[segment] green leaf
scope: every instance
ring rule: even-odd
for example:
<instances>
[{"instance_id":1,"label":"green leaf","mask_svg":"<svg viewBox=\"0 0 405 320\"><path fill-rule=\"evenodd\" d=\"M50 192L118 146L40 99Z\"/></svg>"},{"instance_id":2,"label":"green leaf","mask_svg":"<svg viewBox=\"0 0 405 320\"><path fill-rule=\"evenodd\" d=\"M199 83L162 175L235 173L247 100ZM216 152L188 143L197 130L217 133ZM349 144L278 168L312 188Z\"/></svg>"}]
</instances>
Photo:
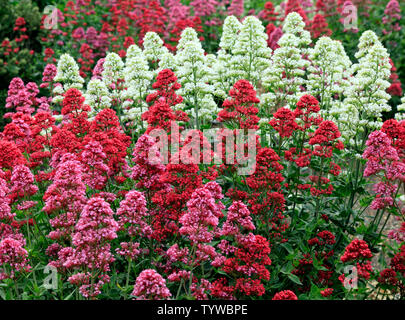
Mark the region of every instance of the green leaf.
<instances>
[{"instance_id":1,"label":"green leaf","mask_svg":"<svg viewBox=\"0 0 405 320\"><path fill-rule=\"evenodd\" d=\"M284 243L280 245L287 250L289 254L295 253L294 252L294 251L290 244L288 243Z\"/></svg>"},{"instance_id":2,"label":"green leaf","mask_svg":"<svg viewBox=\"0 0 405 320\"><path fill-rule=\"evenodd\" d=\"M288 275L290 274L293 268L293 266L291 262L288 262L288 263L284 265L280 271L282 273Z\"/></svg>"},{"instance_id":3,"label":"green leaf","mask_svg":"<svg viewBox=\"0 0 405 320\"><path fill-rule=\"evenodd\" d=\"M296 275L290 274L289 273L288 277L290 280L299 285L303 285L299 278Z\"/></svg>"},{"instance_id":4,"label":"green leaf","mask_svg":"<svg viewBox=\"0 0 405 320\"><path fill-rule=\"evenodd\" d=\"M73 295L76 291L78 289L76 289L69 294L69 295L64 298L64 300L69 300Z\"/></svg>"}]
</instances>

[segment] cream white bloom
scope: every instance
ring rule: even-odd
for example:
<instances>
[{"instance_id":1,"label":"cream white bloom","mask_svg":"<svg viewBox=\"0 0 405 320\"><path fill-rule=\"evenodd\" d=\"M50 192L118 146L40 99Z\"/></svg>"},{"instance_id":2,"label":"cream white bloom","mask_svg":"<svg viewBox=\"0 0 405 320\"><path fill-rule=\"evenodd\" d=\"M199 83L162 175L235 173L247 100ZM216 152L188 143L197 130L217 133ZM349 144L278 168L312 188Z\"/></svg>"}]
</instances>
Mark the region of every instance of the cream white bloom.
<instances>
[{"instance_id":1,"label":"cream white bloom","mask_svg":"<svg viewBox=\"0 0 405 320\"><path fill-rule=\"evenodd\" d=\"M237 40L239 33L242 27L242 25L239 21L235 16L227 16L224 21L222 35L220 40L219 47L227 52L232 52L233 49Z\"/></svg>"},{"instance_id":2,"label":"cream white bloom","mask_svg":"<svg viewBox=\"0 0 405 320\"><path fill-rule=\"evenodd\" d=\"M349 85L348 79L351 77L351 70L350 68L352 64L343 47L340 41L333 40L328 37L321 37L316 43L314 48L309 50L309 59L311 64L308 68L308 80L306 83L306 88L308 93L318 98L321 106L321 113L323 117L328 118L329 111L336 103L335 96L340 97Z\"/></svg>"},{"instance_id":3,"label":"cream white bloom","mask_svg":"<svg viewBox=\"0 0 405 320\"><path fill-rule=\"evenodd\" d=\"M58 82L64 84L65 91L70 88L75 88L79 89L83 87L84 79L80 75L78 66L76 62L73 57L68 54L63 54L60 58L57 65L57 73L54 79L54 82Z\"/></svg>"},{"instance_id":4,"label":"cream white bloom","mask_svg":"<svg viewBox=\"0 0 405 320\"><path fill-rule=\"evenodd\" d=\"M194 119L195 125L198 129L203 121L209 121L215 118L218 111L217 105L215 103L212 96L214 89L210 83L213 76L213 70L209 67L209 63L212 63L212 58L208 59L205 55L195 30L191 28L186 28L182 33L177 48L177 52L175 56L176 66L175 72L179 82L183 86L176 92L184 98L184 111L188 112Z\"/></svg>"},{"instance_id":5,"label":"cream white bloom","mask_svg":"<svg viewBox=\"0 0 405 320\"><path fill-rule=\"evenodd\" d=\"M339 110L333 111L340 117L336 119L339 121L342 114L349 118L347 125L342 128L342 136L348 139L355 137L355 142L360 136L361 144L369 132L380 128L382 124L382 112L389 112L391 108L388 103L390 96L385 90L391 85L389 81L391 67L387 50L382 45L375 33L371 31L366 31L361 36L358 47L359 49L355 56L358 60L358 63L352 65L352 72L354 76L350 78L350 85L346 87L344 92L345 98Z\"/></svg>"},{"instance_id":6,"label":"cream white bloom","mask_svg":"<svg viewBox=\"0 0 405 320\"><path fill-rule=\"evenodd\" d=\"M308 51L309 47L312 41L309 31L305 30L305 23L300 15L296 12L291 12L286 18L283 25L282 32L294 35L298 40L298 46L302 51L305 55Z\"/></svg>"},{"instance_id":7,"label":"cream white bloom","mask_svg":"<svg viewBox=\"0 0 405 320\"><path fill-rule=\"evenodd\" d=\"M57 103L63 100L62 94L71 88L81 89L83 87L84 79L80 75L78 66L76 62L73 57L68 54L63 54L60 58L57 65L57 73L54 79L54 83L55 82L61 83L63 87L59 86L55 87L53 91L55 95L52 102Z\"/></svg>"},{"instance_id":8,"label":"cream white bloom","mask_svg":"<svg viewBox=\"0 0 405 320\"><path fill-rule=\"evenodd\" d=\"M124 68L124 64L122 60L118 54L111 52L109 53L108 53L103 64L103 67L102 78L107 87L112 89L116 89L115 86L118 81L124 79L123 68Z\"/></svg>"},{"instance_id":9,"label":"cream white bloom","mask_svg":"<svg viewBox=\"0 0 405 320\"><path fill-rule=\"evenodd\" d=\"M301 16L293 11L286 18L283 27L283 36L279 39L278 44L280 47L275 50L272 57L270 66L263 72L263 85L269 92L273 93L272 99L273 105L266 105L262 103L262 106L266 109L282 107L287 104L294 105L304 93L302 89L306 84L305 78L306 70L309 66L309 61L303 57L308 54L308 50L311 40L309 32L304 30L305 24Z\"/></svg>"},{"instance_id":10,"label":"cream white bloom","mask_svg":"<svg viewBox=\"0 0 405 320\"><path fill-rule=\"evenodd\" d=\"M260 20L253 16L247 16L244 20L234 45L231 49L232 53L231 64L232 65L231 74L234 78L235 82L240 79L246 79L256 88L263 74L263 71L270 66L272 50L267 46L267 34L265 33L265 29Z\"/></svg>"},{"instance_id":11,"label":"cream white bloom","mask_svg":"<svg viewBox=\"0 0 405 320\"><path fill-rule=\"evenodd\" d=\"M111 107L111 100L109 91L104 82L98 79L93 79L88 82L87 87L86 93L84 94L85 100L85 104L87 104L91 107L92 111L89 115L93 115L99 111L103 109Z\"/></svg>"},{"instance_id":12,"label":"cream white bloom","mask_svg":"<svg viewBox=\"0 0 405 320\"><path fill-rule=\"evenodd\" d=\"M272 64L263 72L263 86L275 95L275 99L276 107L280 107L286 104L294 105L303 93L301 87L306 85L305 78L305 70L309 65L309 61L302 58L302 52L299 47L299 39L292 34L286 33L280 39L278 43L280 47L275 50L272 59Z\"/></svg>"},{"instance_id":13,"label":"cream white bloom","mask_svg":"<svg viewBox=\"0 0 405 320\"><path fill-rule=\"evenodd\" d=\"M151 80L153 79L153 75L149 68L147 61L142 51L137 45L132 45L128 48L126 62L123 72L125 81L125 86L128 90L123 91L121 95L123 99L144 99L148 93L151 85Z\"/></svg>"},{"instance_id":14,"label":"cream white bloom","mask_svg":"<svg viewBox=\"0 0 405 320\"><path fill-rule=\"evenodd\" d=\"M173 54L169 52L166 52L162 54L160 59L159 62L159 70L158 68L155 72L155 76L156 75L162 70L165 69L169 69L174 70L176 67L176 62L175 58Z\"/></svg>"},{"instance_id":15,"label":"cream white bloom","mask_svg":"<svg viewBox=\"0 0 405 320\"><path fill-rule=\"evenodd\" d=\"M167 53L168 53L168 49L167 48L163 46L163 41L156 32L147 32L144 37L143 40L143 46L144 48L143 53L146 58L149 62L154 61L156 62L162 59L162 56Z\"/></svg>"},{"instance_id":16,"label":"cream white bloom","mask_svg":"<svg viewBox=\"0 0 405 320\"><path fill-rule=\"evenodd\" d=\"M234 76L236 74L232 70L232 51L234 47L241 29L242 25L235 16L228 16L224 21L222 34L219 46L221 48L217 53L216 59L213 61L212 66L214 72L213 77L214 95L218 96L224 99L228 96L229 91L238 78Z\"/></svg>"}]
</instances>

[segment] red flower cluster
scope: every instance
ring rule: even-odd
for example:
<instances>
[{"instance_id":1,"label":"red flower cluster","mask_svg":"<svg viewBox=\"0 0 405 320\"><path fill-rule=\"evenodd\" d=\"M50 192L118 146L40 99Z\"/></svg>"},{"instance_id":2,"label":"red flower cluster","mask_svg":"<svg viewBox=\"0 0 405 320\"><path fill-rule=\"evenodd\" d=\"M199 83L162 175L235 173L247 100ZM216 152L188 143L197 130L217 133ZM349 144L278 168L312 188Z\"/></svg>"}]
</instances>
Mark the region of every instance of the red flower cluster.
<instances>
[{"instance_id":1,"label":"red flower cluster","mask_svg":"<svg viewBox=\"0 0 405 320\"><path fill-rule=\"evenodd\" d=\"M173 72L169 69L165 69L160 71L156 79L156 81L152 86L156 91L148 95L146 99L147 103L153 103L146 112L142 115L142 119L148 122L149 126L146 132L147 133L154 129L164 129L169 134L172 127L175 121L182 121L186 122L189 120L187 114L180 110L175 112L170 108L184 101L182 97L176 94L176 91L182 86L177 82L177 78Z\"/></svg>"},{"instance_id":2,"label":"red flower cluster","mask_svg":"<svg viewBox=\"0 0 405 320\"><path fill-rule=\"evenodd\" d=\"M286 108L280 108L273 114L273 118L269 123L278 133L280 137L279 144L279 153L282 146L290 146L290 148L284 151L284 159L293 163L300 168L313 167L320 174L309 176L309 182L297 181L296 187L301 190L309 190L313 196L319 196L325 194L332 194L333 188L326 174L340 175L340 168L336 163L332 161L334 150L343 150L343 143L338 139L341 135L335 123L331 121L322 119L318 114L320 110L319 103L312 95L303 95L296 104L297 108L293 111ZM313 148L304 147L306 143Z\"/></svg>"},{"instance_id":3,"label":"red flower cluster","mask_svg":"<svg viewBox=\"0 0 405 320\"><path fill-rule=\"evenodd\" d=\"M311 34L314 39L318 38L322 36L329 36L332 34L332 30L328 28L328 24L324 16L318 13L319 14L316 14L311 22Z\"/></svg>"},{"instance_id":4,"label":"red flower cluster","mask_svg":"<svg viewBox=\"0 0 405 320\"><path fill-rule=\"evenodd\" d=\"M10 169L19 164L25 164L26 162L25 158L24 157L21 152L14 143L6 140L0 140L0 167L6 169Z\"/></svg>"},{"instance_id":5,"label":"red flower cluster","mask_svg":"<svg viewBox=\"0 0 405 320\"><path fill-rule=\"evenodd\" d=\"M291 137L294 131L298 129L298 125L295 120L296 116L295 115L290 109L284 108L279 108L273 115L274 119L272 119L269 123L274 129L278 131L280 137Z\"/></svg>"},{"instance_id":6,"label":"red flower cluster","mask_svg":"<svg viewBox=\"0 0 405 320\"><path fill-rule=\"evenodd\" d=\"M246 80L239 80L234 84L233 88L229 91L230 99L224 101L223 108L218 114L217 120L221 122L225 122L233 127L236 126L241 129L258 129L259 118L257 115L258 109L255 105L260 102L256 96L256 92L251 84Z\"/></svg>"},{"instance_id":7,"label":"red flower cluster","mask_svg":"<svg viewBox=\"0 0 405 320\"><path fill-rule=\"evenodd\" d=\"M299 0L287 0L285 7L285 14L284 12L285 18L289 13L296 12L301 15L301 16L306 24L308 23L308 18L305 12L301 6Z\"/></svg>"},{"instance_id":8,"label":"red flower cluster","mask_svg":"<svg viewBox=\"0 0 405 320\"><path fill-rule=\"evenodd\" d=\"M268 256L270 253L269 242L262 236L250 233L246 236L242 236L236 237L236 246L231 245L226 241L222 243L221 247L224 252L233 252L234 257L227 258L224 262L222 269L229 275L231 275L235 278L234 285L229 284L225 278L220 278L212 283L212 295L219 298L228 299L232 299L240 295L255 296L261 296L265 293L265 289L261 281L270 279L270 274L266 267L272 263Z\"/></svg>"},{"instance_id":9,"label":"red flower cluster","mask_svg":"<svg viewBox=\"0 0 405 320\"><path fill-rule=\"evenodd\" d=\"M372 254L367 244L364 240L356 239L354 239L346 248L344 253L340 260L343 262L349 262L357 260L365 259L369 259L372 258Z\"/></svg>"},{"instance_id":10,"label":"red flower cluster","mask_svg":"<svg viewBox=\"0 0 405 320\"><path fill-rule=\"evenodd\" d=\"M350 262L356 262L357 272L359 277L367 280L369 279L372 271L373 271L370 260L373 256L367 244L364 240L354 239L346 248L344 253L341 257L340 260L345 263ZM343 273L339 278L340 282L344 283L345 277Z\"/></svg>"},{"instance_id":11,"label":"red flower cluster","mask_svg":"<svg viewBox=\"0 0 405 320\"><path fill-rule=\"evenodd\" d=\"M272 300L298 300L297 295L296 297L295 293L290 290L283 290L285 291L281 291L277 293L276 293Z\"/></svg>"}]
</instances>

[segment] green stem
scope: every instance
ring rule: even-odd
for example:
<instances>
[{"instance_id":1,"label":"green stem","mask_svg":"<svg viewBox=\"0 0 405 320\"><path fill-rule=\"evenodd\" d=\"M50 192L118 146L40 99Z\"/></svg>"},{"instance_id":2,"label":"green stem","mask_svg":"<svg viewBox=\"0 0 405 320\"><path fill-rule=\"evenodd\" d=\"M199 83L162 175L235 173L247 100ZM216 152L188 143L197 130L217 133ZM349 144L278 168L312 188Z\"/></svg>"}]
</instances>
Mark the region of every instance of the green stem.
<instances>
[{"instance_id":1,"label":"green stem","mask_svg":"<svg viewBox=\"0 0 405 320\"><path fill-rule=\"evenodd\" d=\"M132 262L132 260L130 257L128 260L128 269L127 273L126 278L125 290L128 288L129 284L129 279ZM127 299L127 297L126 290L125 293L125 299Z\"/></svg>"},{"instance_id":2,"label":"green stem","mask_svg":"<svg viewBox=\"0 0 405 320\"><path fill-rule=\"evenodd\" d=\"M177 292L175 301L176 300L177 300L180 294L182 283L183 285L183 279L181 279Z\"/></svg>"}]
</instances>

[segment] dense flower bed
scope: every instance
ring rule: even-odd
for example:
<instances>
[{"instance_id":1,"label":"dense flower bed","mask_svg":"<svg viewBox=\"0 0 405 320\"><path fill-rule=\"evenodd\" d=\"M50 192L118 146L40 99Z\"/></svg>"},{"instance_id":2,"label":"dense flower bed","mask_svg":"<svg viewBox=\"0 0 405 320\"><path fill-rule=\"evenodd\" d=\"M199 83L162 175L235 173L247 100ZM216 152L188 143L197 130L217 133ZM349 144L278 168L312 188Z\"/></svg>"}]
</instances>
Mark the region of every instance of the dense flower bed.
<instances>
[{"instance_id":1,"label":"dense flower bed","mask_svg":"<svg viewBox=\"0 0 405 320\"><path fill-rule=\"evenodd\" d=\"M316 299L405 299L405 98L395 105L391 95L402 95L392 59L377 31L350 30L359 36L355 49L335 39L326 21L345 18L344 1L287 1L276 8L268 1L260 12L244 10L244 2L193 1L187 5L177 1L68 1L63 11L57 11L59 28L43 30L44 56L40 80L14 77L9 84L5 103L7 123L0 133L0 298L5 299L267 299L279 300ZM382 33L387 36L399 32L398 1L388 3ZM25 18L19 17L14 26L22 41L26 40ZM359 12L367 13L368 1L355 1Z\"/></svg>"}]
</instances>

